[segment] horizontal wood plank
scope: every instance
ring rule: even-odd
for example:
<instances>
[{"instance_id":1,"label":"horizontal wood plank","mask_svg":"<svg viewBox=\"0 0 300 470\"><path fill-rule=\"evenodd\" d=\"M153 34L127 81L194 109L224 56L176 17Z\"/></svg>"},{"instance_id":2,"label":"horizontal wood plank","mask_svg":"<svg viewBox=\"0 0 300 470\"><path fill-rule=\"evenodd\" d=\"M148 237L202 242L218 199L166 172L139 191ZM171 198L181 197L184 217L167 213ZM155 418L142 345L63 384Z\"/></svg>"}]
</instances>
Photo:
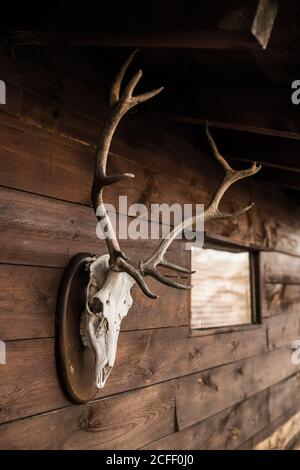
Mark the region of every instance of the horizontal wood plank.
<instances>
[{"instance_id":1,"label":"horizontal wood plank","mask_svg":"<svg viewBox=\"0 0 300 470\"><path fill-rule=\"evenodd\" d=\"M253 449L258 444L269 437L277 429L287 421L300 410L299 397L299 386L300 376L298 371L297 373L280 382L272 387L268 391L269 398L268 402L269 424L262 429L259 433L255 434L249 439L244 442L240 447L242 449Z\"/></svg>"},{"instance_id":2,"label":"horizontal wood plank","mask_svg":"<svg viewBox=\"0 0 300 470\"><path fill-rule=\"evenodd\" d=\"M0 241L2 248L0 258L0 262L5 263L21 264L56 267L65 267L70 258L79 252L87 252L101 254L108 253L105 241L97 238L96 233L97 220L91 208L5 188L0 188L0 208L1 224ZM159 244L158 240L134 240L123 239L121 243L122 248L130 258L139 259L143 252L143 258L147 258ZM187 262L188 254L180 240L175 240L168 251L169 259L178 264L188 266Z\"/></svg>"},{"instance_id":3,"label":"horizontal wood plank","mask_svg":"<svg viewBox=\"0 0 300 470\"><path fill-rule=\"evenodd\" d=\"M269 318L267 324L268 340L269 350L273 349L288 345L291 346L294 340L300 340L300 312L287 315L281 315Z\"/></svg>"},{"instance_id":4,"label":"horizontal wood plank","mask_svg":"<svg viewBox=\"0 0 300 470\"><path fill-rule=\"evenodd\" d=\"M56 305L56 301L59 284L62 274L62 270L54 268L36 268L28 266L23 266L0 264L0 309L1 313L0 318L0 338L5 341L13 339L37 338L42 337L54 336L54 317Z\"/></svg>"},{"instance_id":5,"label":"horizontal wood plank","mask_svg":"<svg viewBox=\"0 0 300 470\"><path fill-rule=\"evenodd\" d=\"M173 433L161 439L146 446L145 449L158 450L214 450L221 449L232 450L236 448L247 439L258 432L266 426L269 422L268 411L268 395L267 391L263 391L244 401L203 421L181 431Z\"/></svg>"},{"instance_id":6,"label":"horizontal wood plank","mask_svg":"<svg viewBox=\"0 0 300 470\"><path fill-rule=\"evenodd\" d=\"M139 390L80 406L74 405L64 409L3 425L0 425L0 448L13 450L22 449L30 450L37 449L99 450L104 449L135 449L147 444L152 440L166 435L175 430L175 398L174 383L168 382Z\"/></svg>"},{"instance_id":7,"label":"horizontal wood plank","mask_svg":"<svg viewBox=\"0 0 300 470\"><path fill-rule=\"evenodd\" d=\"M300 285L294 284L270 283L266 283L261 286L262 308L262 316L267 317L285 314L287 315L295 313L300 312Z\"/></svg>"},{"instance_id":8,"label":"horizontal wood plank","mask_svg":"<svg viewBox=\"0 0 300 470\"><path fill-rule=\"evenodd\" d=\"M254 436L267 431L268 427L271 433L273 428L272 423L276 422L280 417L288 415L290 411L294 410L298 401L299 379L298 373L273 386L237 404L232 407L181 431L174 433L148 445L145 449L162 450L175 450L188 449L192 450L203 449L236 449L242 445Z\"/></svg>"},{"instance_id":9,"label":"horizontal wood plank","mask_svg":"<svg viewBox=\"0 0 300 470\"><path fill-rule=\"evenodd\" d=\"M83 204L89 204L91 186L93 174L96 143L104 122L92 120L87 114L81 115L67 108L60 102L59 107L51 102L45 106L49 99L45 97L37 97L27 104L21 120L0 113L0 126L2 138L1 157L1 175L0 184L11 187ZM181 185L177 185L176 202L187 197L185 193L192 195L202 187L202 192L197 193L198 202L205 202L217 183L219 170L212 157L179 137L175 132L171 134L166 127L144 119L131 118L122 123L113 140L108 164L109 172L120 172L120 165L136 175L135 185L119 184L119 188L124 187L131 193L135 202L139 202L142 196L142 189L154 179L155 187L150 194L154 203L158 193L165 199L166 180L171 183L174 178L182 183L188 181L185 191L181 191ZM73 139L68 139L68 135L60 132L58 124L62 118L71 122L66 126L71 128ZM59 113L59 109L64 109L59 119L54 118L52 114ZM80 133L89 131L89 135L84 140ZM207 167L214 172L207 178ZM34 120L30 115L33 111L37 115ZM110 190L108 188L106 196L108 203ZM187 153L191 161L186 165ZM49 107L47 118L42 118ZM246 197L242 196L241 205ZM103 107L100 101L99 110ZM22 94L23 99L28 95ZM40 178L35 178L38 173ZM65 184L59 184L63 180Z\"/></svg>"},{"instance_id":10,"label":"horizontal wood plank","mask_svg":"<svg viewBox=\"0 0 300 470\"><path fill-rule=\"evenodd\" d=\"M300 284L300 258L291 256L285 254L279 253L261 253L261 262L262 276L264 281L268 283L298 284Z\"/></svg>"},{"instance_id":11,"label":"horizontal wood plank","mask_svg":"<svg viewBox=\"0 0 300 470\"><path fill-rule=\"evenodd\" d=\"M255 449L256 445L266 439L274 432L283 425L293 416L299 412L299 403L294 408L289 410L286 414L280 416L279 418L272 422L261 431L253 436L248 440L238 447L239 450L251 450Z\"/></svg>"},{"instance_id":12,"label":"horizontal wood plank","mask_svg":"<svg viewBox=\"0 0 300 470\"><path fill-rule=\"evenodd\" d=\"M58 289L63 270L59 268L45 268L28 266L0 264L0 312L0 338L5 341L9 340L53 337L54 333L56 302ZM159 295L159 299L153 300L146 297L136 285L132 291L134 298L134 303L127 316L123 321L121 325L122 330L129 330L189 325L189 321L187 312L188 296L187 291L167 289L162 284L150 279L148 283L151 289Z\"/></svg>"},{"instance_id":13,"label":"horizontal wood plank","mask_svg":"<svg viewBox=\"0 0 300 470\"><path fill-rule=\"evenodd\" d=\"M300 369L300 365L294 365L291 360L291 350L287 347L263 354L204 372L179 379L176 397L177 416L179 425L179 429L183 429L204 419L236 403L240 402L288 377Z\"/></svg>"},{"instance_id":14,"label":"horizontal wood plank","mask_svg":"<svg viewBox=\"0 0 300 470\"><path fill-rule=\"evenodd\" d=\"M61 388L58 383L55 366L55 346L53 340L42 339L44 340L31 340L11 342L6 343L6 364L1 364L0 387L0 422L8 421L21 418L25 416L50 410L70 405L70 401L66 399Z\"/></svg>"},{"instance_id":15,"label":"horizontal wood plank","mask_svg":"<svg viewBox=\"0 0 300 470\"><path fill-rule=\"evenodd\" d=\"M190 338L188 334L189 329L185 327L148 330L121 332L118 345L117 360L108 382L103 390L99 391L97 397L103 397L137 388L143 387L191 373L261 353L266 347L264 330L260 329L222 335ZM51 410L64 406L69 403L64 397L57 379L53 338L52 339L10 341L6 343L7 351L6 364L1 366L0 385L0 421L6 421Z\"/></svg>"},{"instance_id":16,"label":"horizontal wood plank","mask_svg":"<svg viewBox=\"0 0 300 470\"><path fill-rule=\"evenodd\" d=\"M46 132L10 118L9 123L1 122L0 114L0 127L2 139L0 166L0 185L85 205L90 205L90 195L93 177L95 148L89 144L85 146L75 142L64 141L59 135L56 142L52 136L50 141ZM195 172L186 185L182 177L183 172L178 171L171 176L169 171L154 170L151 156L147 158L148 166L141 165L140 161L129 161L122 156L127 154L124 149L120 154L111 153L108 165L108 173L117 174L129 171L136 175L134 182L122 181L116 186L105 188L105 202L114 205L120 213L118 195L126 195L128 199L128 206L135 203L145 204L148 209L148 219L150 219L150 204L158 204L162 202L170 204L207 204L219 181L212 173L200 183L195 177ZM248 200L243 191L230 197L225 196L223 204L226 209L232 211L246 204ZM247 226L247 218L242 216L239 220L240 241L245 241ZM236 232L236 222L228 220L222 228L222 233L232 231ZM219 226L211 224L211 230L216 230ZM174 167L174 162L169 162L170 166ZM250 185L246 181L246 186L249 190Z\"/></svg>"},{"instance_id":17,"label":"horizontal wood plank","mask_svg":"<svg viewBox=\"0 0 300 470\"><path fill-rule=\"evenodd\" d=\"M270 421L273 422L282 416L286 414L289 410L294 409L294 407L298 405L300 409L299 400L300 374L298 371L297 373L291 376L272 387L269 391L269 409Z\"/></svg>"}]
</instances>

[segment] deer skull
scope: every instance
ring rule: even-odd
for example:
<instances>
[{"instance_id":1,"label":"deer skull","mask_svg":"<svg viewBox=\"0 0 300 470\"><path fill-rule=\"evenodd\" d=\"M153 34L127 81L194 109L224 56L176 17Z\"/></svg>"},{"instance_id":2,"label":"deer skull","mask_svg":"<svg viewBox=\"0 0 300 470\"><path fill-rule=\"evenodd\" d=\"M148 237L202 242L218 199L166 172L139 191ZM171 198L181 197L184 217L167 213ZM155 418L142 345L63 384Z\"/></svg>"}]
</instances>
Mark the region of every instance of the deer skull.
<instances>
[{"instance_id":1,"label":"deer skull","mask_svg":"<svg viewBox=\"0 0 300 470\"><path fill-rule=\"evenodd\" d=\"M103 388L113 367L115 362L119 332L122 320L127 315L128 311L132 305L132 299L130 291L135 282L126 272L118 272L112 271L109 267L109 255L104 255L97 258L91 258L87 264L90 274L89 282L87 288L87 292L85 309L81 316L80 333L83 344L93 350L95 355L95 384L97 388Z\"/></svg>"}]
</instances>

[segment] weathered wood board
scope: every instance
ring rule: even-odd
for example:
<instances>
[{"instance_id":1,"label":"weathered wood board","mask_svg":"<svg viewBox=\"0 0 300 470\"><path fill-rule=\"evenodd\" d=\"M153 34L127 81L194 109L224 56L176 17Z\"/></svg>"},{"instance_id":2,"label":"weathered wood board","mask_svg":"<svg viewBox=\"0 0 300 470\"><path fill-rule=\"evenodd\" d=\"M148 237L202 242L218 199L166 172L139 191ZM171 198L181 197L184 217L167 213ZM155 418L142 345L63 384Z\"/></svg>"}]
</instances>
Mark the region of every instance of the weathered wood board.
<instances>
[{"instance_id":1,"label":"weathered wood board","mask_svg":"<svg viewBox=\"0 0 300 470\"><path fill-rule=\"evenodd\" d=\"M196 374L185 377L181 377L178 381L178 386L176 392L176 406L179 429L183 429L196 423L216 413L250 397L250 396L276 384L300 369L300 365L293 364L291 360L291 350L288 348L282 348L247 359Z\"/></svg>"},{"instance_id":2,"label":"weathered wood board","mask_svg":"<svg viewBox=\"0 0 300 470\"><path fill-rule=\"evenodd\" d=\"M117 360L106 387L100 391L97 397L107 396L136 388L150 385L218 365L251 356L258 351L264 351L266 347L264 331L260 330L244 332L243 341L239 333L201 338L202 337L189 338L187 327L173 328L161 328L137 331L125 331L120 334ZM6 421L59 408L68 404L62 393L57 377L55 364L54 345L54 338L45 339L8 341L7 346L7 364L1 366L0 385L0 421ZM42 401L39 396L45 396Z\"/></svg>"},{"instance_id":3,"label":"weathered wood board","mask_svg":"<svg viewBox=\"0 0 300 470\"><path fill-rule=\"evenodd\" d=\"M75 449L135 449L143 446L155 439L175 431L174 422L175 411L174 382L165 383L90 403L86 405L73 405L63 409L0 426L0 449Z\"/></svg>"}]
</instances>

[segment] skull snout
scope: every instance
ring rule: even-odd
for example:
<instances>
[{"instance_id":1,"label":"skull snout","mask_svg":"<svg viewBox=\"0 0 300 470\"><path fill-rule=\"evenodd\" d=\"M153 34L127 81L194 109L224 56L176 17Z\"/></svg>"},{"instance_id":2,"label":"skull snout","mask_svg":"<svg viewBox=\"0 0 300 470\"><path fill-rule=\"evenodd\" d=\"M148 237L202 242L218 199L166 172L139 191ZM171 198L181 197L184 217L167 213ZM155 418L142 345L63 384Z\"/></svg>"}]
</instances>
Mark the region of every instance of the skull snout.
<instances>
[{"instance_id":1,"label":"skull snout","mask_svg":"<svg viewBox=\"0 0 300 470\"><path fill-rule=\"evenodd\" d=\"M102 389L104 386L112 369L112 366L110 366L104 361L100 361L102 362L96 363L95 378L95 384L97 388Z\"/></svg>"}]
</instances>

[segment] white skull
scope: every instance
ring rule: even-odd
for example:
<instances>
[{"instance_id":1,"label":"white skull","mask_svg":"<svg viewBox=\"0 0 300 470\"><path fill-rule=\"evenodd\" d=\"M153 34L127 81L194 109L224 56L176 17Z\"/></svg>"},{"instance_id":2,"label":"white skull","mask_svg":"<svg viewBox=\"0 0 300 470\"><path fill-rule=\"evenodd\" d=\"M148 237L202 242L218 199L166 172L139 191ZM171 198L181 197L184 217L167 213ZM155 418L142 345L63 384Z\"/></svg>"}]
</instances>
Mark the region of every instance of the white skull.
<instances>
[{"instance_id":1,"label":"white skull","mask_svg":"<svg viewBox=\"0 0 300 470\"><path fill-rule=\"evenodd\" d=\"M80 331L83 344L93 350L95 355L95 384L97 388L103 388L115 362L118 338L122 319L127 315L128 311L132 305L132 299L130 291L135 282L126 272L116 272L109 269L109 255L104 255L98 258L92 258L88 268L90 271L90 277L87 289L86 306L81 318Z\"/></svg>"}]
</instances>

